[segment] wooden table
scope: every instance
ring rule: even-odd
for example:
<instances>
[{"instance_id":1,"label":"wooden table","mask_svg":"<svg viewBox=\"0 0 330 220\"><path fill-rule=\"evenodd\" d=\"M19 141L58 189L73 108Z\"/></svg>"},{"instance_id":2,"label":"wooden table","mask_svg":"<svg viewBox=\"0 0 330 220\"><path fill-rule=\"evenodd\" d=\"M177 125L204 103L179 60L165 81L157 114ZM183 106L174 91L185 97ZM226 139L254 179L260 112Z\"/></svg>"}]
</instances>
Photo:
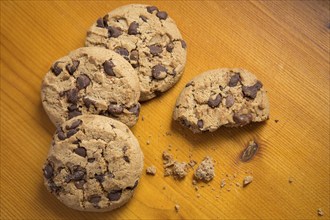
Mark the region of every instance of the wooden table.
<instances>
[{"instance_id":1,"label":"wooden table","mask_svg":"<svg viewBox=\"0 0 330 220\"><path fill-rule=\"evenodd\" d=\"M158 167L156 176L143 175L133 199L121 209L108 213L87 213L71 210L63 205L44 188L41 168L47 154L54 128L41 106L40 95L41 80L53 61L84 45L86 31L95 20L109 11L128 2L101 2L97 1L71 2L64 1L50 2L6 1L1 4L1 219L168 219L247 218L328 219L330 215L329 204L329 15L329 1L268 1L262 2L250 1L156 1L152 3L170 14L177 23L188 46L188 59L185 73L177 85L162 96L143 104L140 121L132 130L138 138L145 157L145 167L152 165ZM220 67L243 67L255 73L267 89L271 106L271 118L267 122L237 129L221 129L213 133L194 135L171 120L173 107L177 96L191 78L204 71ZM179 161L189 161L189 155L199 162L208 154L216 160L216 178L208 184L199 184L199 191L194 190L191 171L183 181L176 181L169 177L163 178L161 152L169 148ZM252 161L244 163L239 160L239 155L252 138L260 144L260 150ZM236 186L251 171L255 180L247 187ZM227 179L227 185L221 189L219 184L222 179ZM317 208L323 208L324 216L318 217ZM180 211L175 213L174 204L180 204Z\"/></svg>"}]
</instances>

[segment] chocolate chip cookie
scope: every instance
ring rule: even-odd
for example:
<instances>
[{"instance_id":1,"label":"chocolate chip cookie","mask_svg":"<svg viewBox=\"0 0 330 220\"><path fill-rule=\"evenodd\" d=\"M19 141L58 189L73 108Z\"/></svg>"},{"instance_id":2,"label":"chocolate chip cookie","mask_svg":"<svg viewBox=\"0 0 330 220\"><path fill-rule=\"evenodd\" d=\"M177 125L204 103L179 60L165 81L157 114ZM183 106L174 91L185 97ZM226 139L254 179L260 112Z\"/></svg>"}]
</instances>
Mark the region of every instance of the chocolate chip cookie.
<instances>
[{"instance_id":1,"label":"chocolate chip cookie","mask_svg":"<svg viewBox=\"0 0 330 220\"><path fill-rule=\"evenodd\" d=\"M41 94L42 102L45 110L51 120L55 125L59 125L67 120L82 114L94 114L107 116L118 120L131 127L137 122L140 110L140 105L138 101L140 96L139 80L135 73L135 71L127 61L115 52L103 48L95 47L83 47L72 52L67 56L61 58L54 63L44 78L42 85Z\"/></svg>"},{"instance_id":2,"label":"chocolate chip cookie","mask_svg":"<svg viewBox=\"0 0 330 220\"><path fill-rule=\"evenodd\" d=\"M237 68L233 69L222 68L222 69L210 70L196 77L188 83L179 96L177 100L173 115L174 120L178 121L184 126L188 127L195 133L206 131L216 131L220 126L233 127L238 127L246 125L252 122L260 122L269 119L269 105L267 95L262 83L251 73L246 70Z\"/></svg>"},{"instance_id":3,"label":"chocolate chip cookie","mask_svg":"<svg viewBox=\"0 0 330 220\"><path fill-rule=\"evenodd\" d=\"M86 46L99 46L111 49L115 51L128 60L137 72L140 81L141 93L140 101L146 101L168 90L178 81L182 74L186 63L186 44L181 35L174 21L168 16L167 12L161 10L154 6L150 6L137 4L131 4L116 9L98 19L92 26L87 33Z\"/></svg>"},{"instance_id":4,"label":"chocolate chip cookie","mask_svg":"<svg viewBox=\"0 0 330 220\"><path fill-rule=\"evenodd\" d=\"M143 167L143 155L138 142L127 126L120 122L104 116L92 115L81 115L67 121L58 127L53 139L47 159L43 167L44 182L47 189L63 203L69 207L79 210L101 212L113 210L125 204L132 196L134 191L137 186Z\"/></svg>"}]
</instances>

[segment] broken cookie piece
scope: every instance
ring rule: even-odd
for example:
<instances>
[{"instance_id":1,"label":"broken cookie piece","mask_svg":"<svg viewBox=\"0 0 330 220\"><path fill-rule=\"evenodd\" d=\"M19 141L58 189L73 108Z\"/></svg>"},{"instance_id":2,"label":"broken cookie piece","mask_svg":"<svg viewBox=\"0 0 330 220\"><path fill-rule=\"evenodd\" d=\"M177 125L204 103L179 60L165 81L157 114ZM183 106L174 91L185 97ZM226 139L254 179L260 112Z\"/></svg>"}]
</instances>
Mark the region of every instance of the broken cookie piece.
<instances>
[{"instance_id":1,"label":"broken cookie piece","mask_svg":"<svg viewBox=\"0 0 330 220\"><path fill-rule=\"evenodd\" d=\"M245 178L244 176L243 183L243 187L245 187L253 181L253 176L246 176Z\"/></svg>"},{"instance_id":2,"label":"broken cookie piece","mask_svg":"<svg viewBox=\"0 0 330 220\"><path fill-rule=\"evenodd\" d=\"M182 179L186 176L189 171L190 166L185 162L179 162L173 159L173 157L168 151L164 151L162 155L164 171L164 176L173 176L174 179Z\"/></svg>"},{"instance_id":3,"label":"broken cookie piece","mask_svg":"<svg viewBox=\"0 0 330 220\"><path fill-rule=\"evenodd\" d=\"M266 91L262 83L257 79L255 75L246 70L238 68L231 69L225 68L206 71L203 73L191 80L181 93L177 99L173 115L173 119L196 133L209 131L212 132L222 126L229 127L241 127L253 122L260 122L269 119L269 104Z\"/></svg>"},{"instance_id":4,"label":"broken cookie piece","mask_svg":"<svg viewBox=\"0 0 330 220\"><path fill-rule=\"evenodd\" d=\"M214 177L215 176L214 165L213 161L211 157L207 156L208 157L205 157L201 163L197 168L195 171L194 176L196 179L202 181L207 182L211 181Z\"/></svg>"}]
</instances>

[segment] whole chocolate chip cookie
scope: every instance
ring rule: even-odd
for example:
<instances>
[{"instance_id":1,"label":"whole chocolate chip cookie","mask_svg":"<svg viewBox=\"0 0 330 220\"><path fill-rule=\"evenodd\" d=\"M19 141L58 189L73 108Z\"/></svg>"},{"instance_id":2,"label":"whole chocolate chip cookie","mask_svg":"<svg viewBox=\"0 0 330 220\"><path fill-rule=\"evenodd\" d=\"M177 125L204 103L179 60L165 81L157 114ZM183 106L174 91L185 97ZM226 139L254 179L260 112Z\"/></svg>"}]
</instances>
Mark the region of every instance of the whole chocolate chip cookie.
<instances>
[{"instance_id":1,"label":"whole chocolate chip cookie","mask_svg":"<svg viewBox=\"0 0 330 220\"><path fill-rule=\"evenodd\" d=\"M188 83L179 96L177 100L173 115L174 120L178 121L183 125L189 128L195 133L206 131L216 131L220 126L233 127L238 127L243 126L252 122L260 122L269 119L269 105L267 95L262 83L251 73L243 69L230 69L224 68L222 69L211 70L201 74L196 77Z\"/></svg>"},{"instance_id":2,"label":"whole chocolate chip cookie","mask_svg":"<svg viewBox=\"0 0 330 220\"><path fill-rule=\"evenodd\" d=\"M104 116L92 115L81 115L67 121L58 127L53 139L47 159L43 167L44 182L47 189L63 203L69 207L79 210L101 212L113 210L125 204L132 196L134 191L137 186L143 167L143 154L136 139L127 126L120 122Z\"/></svg>"},{"instance_id":3,"label":"whole chocolate chip cookie","mask_svg":"<svg viewBox=\"0 0 330 220\"><path fill-rule=\"evenodd\" d=\"M137 122L140 110L140 105L138 101L140 96L139 80L130 64L126 60L116 53L105 48L93 47L83 47L72 52L67 56L61 58L54 63L44 79L42 84L41 95L43 106L49 117L55 125L59 125L67 120L82 114L94 114L107 116L118 120L131 127Z\"/></svg>"},{"instance_id":4,"label":"whole chocolate chip cookie","mask_svg":"<svg viewBox=\"0 0 330 220\"><path fill-rule=\"evenodd\" d=\"M151 99L157 95L162 93L169 89L178 81L182 74L186 63L186 44L181 35L174 21L170 18L166 12L161 10L154 6L150 6L137 4L132 4L121 7L114 10L97 20L92 26L87 33L86 46L100 46L111 49L115 51L128 60L137 72L140 81L141 93L140 101L145 101Z\"/></svg>"}]
</instances>

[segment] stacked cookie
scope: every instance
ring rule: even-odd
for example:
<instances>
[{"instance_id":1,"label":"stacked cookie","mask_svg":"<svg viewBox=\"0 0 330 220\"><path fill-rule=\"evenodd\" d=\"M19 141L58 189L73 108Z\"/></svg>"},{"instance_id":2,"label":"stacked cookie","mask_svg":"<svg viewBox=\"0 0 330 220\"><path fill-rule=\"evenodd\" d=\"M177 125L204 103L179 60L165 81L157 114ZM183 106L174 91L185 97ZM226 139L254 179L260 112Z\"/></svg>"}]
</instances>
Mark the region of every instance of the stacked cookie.
<instances>
[{"instance_id":1,"label":"stacked cookie","mask_svg":"<svg viewBox=\"0 0 330 220\"><path fill-rule=\"evenodd\" d=\"M87 32L86 47L80 48L55 61L43 80L41 94L43 106L50 119L57 128L48 156L43 168L45 184L48 190L66 205L77 210L90 211L108 211L119 207L126 203L132 196L137 185L143 168L143 155L137 140L128 128L134 126L138 120L140 109L140 101L147 101L168 90L178 81L183 72L186 60L186 46L175 23L165 11L160 11L157 7L136 4L121 7L98 19Z\"/></svg>"}]
</instances>

